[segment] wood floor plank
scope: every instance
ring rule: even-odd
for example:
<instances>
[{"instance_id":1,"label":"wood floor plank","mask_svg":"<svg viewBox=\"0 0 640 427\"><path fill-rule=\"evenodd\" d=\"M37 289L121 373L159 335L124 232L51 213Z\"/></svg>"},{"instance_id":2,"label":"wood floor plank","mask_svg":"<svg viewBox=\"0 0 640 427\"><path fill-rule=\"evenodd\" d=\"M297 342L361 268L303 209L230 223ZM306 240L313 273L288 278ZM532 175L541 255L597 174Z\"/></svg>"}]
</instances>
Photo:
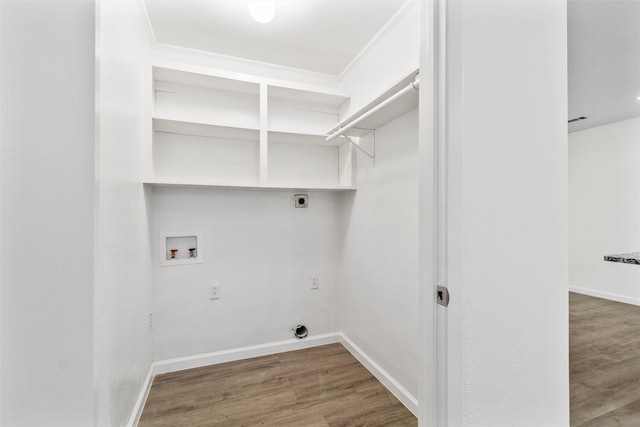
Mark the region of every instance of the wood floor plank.
<instances>
[{"instance_id":1,"label":"wood floor plank","mask_svg":"<svg viewBox=\"0 0 640 427\"><path fill-rule=\"evenodd\" d=\"M640 307L587 296L570 292L570 383L571 427L608 426L640 426Z\"/></svg>"},{"instance_id":2,"label":"wood floor plank","mask_svg":"<svg viewBox=\"0 0 640 427\"><path fill-rule=\"evenodd\" d=\"M314 426L322 427L359 426L417 426L417 419L339 343L319 347L160 375L155 377L138 426Z\"/></svg>"}]
</instances>

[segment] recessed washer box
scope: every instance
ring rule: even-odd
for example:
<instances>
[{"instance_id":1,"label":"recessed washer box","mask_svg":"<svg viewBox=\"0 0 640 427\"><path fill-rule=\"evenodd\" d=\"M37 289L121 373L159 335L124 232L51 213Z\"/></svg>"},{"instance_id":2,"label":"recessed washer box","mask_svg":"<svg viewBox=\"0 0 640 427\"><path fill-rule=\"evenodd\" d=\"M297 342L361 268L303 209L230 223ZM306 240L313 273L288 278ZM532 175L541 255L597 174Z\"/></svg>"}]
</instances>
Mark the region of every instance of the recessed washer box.
<instances>
[{"instance_id":1,"label":"recessed washer box","mask_svg":"<svg viewBox=\"0 0 640 427\"><path fill-rule=\"evenodd\" d=\"M193 264L203 263L202 241L200 232L160 232L161 252L160 256L161 266L167 266Z\"/></svg>"}]
</instances>

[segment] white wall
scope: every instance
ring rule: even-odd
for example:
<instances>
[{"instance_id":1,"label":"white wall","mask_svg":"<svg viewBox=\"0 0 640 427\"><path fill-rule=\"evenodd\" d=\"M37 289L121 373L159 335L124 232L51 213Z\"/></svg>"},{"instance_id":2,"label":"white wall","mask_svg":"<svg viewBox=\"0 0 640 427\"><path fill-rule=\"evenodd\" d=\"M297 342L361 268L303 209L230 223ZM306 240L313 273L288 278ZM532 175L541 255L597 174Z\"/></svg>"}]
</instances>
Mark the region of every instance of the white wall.
<instances>
[{"instance_id":1,"label":"white wall","mask_svg":"<svg viewBox=\"0 0 640 427\"><path fill-rule=\"evenodd\" d=\"M462 304L462 319L448 319L450 338L462 340L449 344L463 353L457 366L455 353L449 371L462 372L460 377L450 376L450 387L459 392L449 403L463 411L450 413L449 425L484 426L569 426L568 344L567 141L566 3L562 1L544 2L532 1L466 1L449 10L450 49L447 76L454 91L448 101L448 219L447 282L451 292L451 306Z\"/></svg>"},{"instance_id":2,"label":"white wall","mask_svg":"<svg viewBox=\"0 0 640 427\"><path fill-rule=\"evenodd\" d=\"M376 130L376 161L374 166L371 160L357 150L357 193L341 195L342 235L342 257L340 261L340 327L342 332L414 397L418 397L418 307L417 250L418 210L418 115L417 109ZM369 48L351 64L341 77L343 90L352 97L341 113L346 116L367 104L397 82L419 67L420 43L420 9L417 1L407 3ZM371 144L370 137L362 143Z\"/></svg>"},{"instance_id":3,"label":"white wall","mask_svg":"<svg viewBox=\"0 0 640 427\"><path fill-rule=\"evenodd\" d=\"M175 189L155 188L153 194L154 310L154 359L159 360L286 340L294 338L291 328L299 323L307 325L309 336L338 332L337 271L339 246L338 195L331 192L309 192L309 208L294 208L294 191L257 191L198 189ZM203 264L160 267L160 232L202 232ZM221 299L209 301L209 286L212 282L221 284ZM319 276L319 290L310 290L309 276Z\"/></svg>"},{"instance_id":4,"label":"white wall","mask_svg":"<svg viewBox=\"0 0 640 427\"><path fill-rule=\"evenodd\" d=\"M640 117L569 134L569 285L576 290L598 296L640 305L640 268L635 265L607 262L603 260L603 255L640 251Z\"/></svg>"},{"instance_id":5,"label":"white wall","mask_svg":"<svg viewBox=\"0 0 640 427\"><path fill-rule=\"evenodd\" d=\"M95 375L96 425L126 425L148 372L152 358L151 333L149 329L148 316L152 308L151 293L151 253L147 206L142 181L141 141L150 124L142 116L147 76L143 75L148 40L136 2L128 0L99 1L97 58L99 66L97 86L98 109L97 156L97 193L95 272Z\"/></svg>"},{"instance_id":6,"label":"white wall","mask_svg":"<svg viewBox=\"0 0 640 427\"><path fill-rule=\"evenodd\" d=\"M342 249L340 285L340 324L342 332L417 399L418 391L418 290L418 110L415 109L376 130L375 138L376 163L358 151L357 166L358 192L343 194L341 198L342 230Z\"/></svg>"},{"instance_id":7,"label":"white wall","mask_svg":"<svg viewBox=\"0 0 640 427\"><path fill-rule=\"evenodd\" d=\"M349 103L343 107L342 115L346 117L366 105L392 86L419 68L420 48L420 10L418 1L410 1L403 7L385 29L379 34L377 39L347 68L341 77L341 83L344 90L351 98Z\"/></svg>"},{"instance_id":8,"label":"white wall","mask_svg":"<svg viewBox=\"0 0 640 427\"><path fill-rule=\"evenodd\" d=\"M2 207L0 228L2 253L0 258L2 363L1 367L2 415L0 422L3 426L85 426L93 423L93 311L94 107L94 3L90 1L17 1L3 0L1 4L0 38L1 42L1 136L2 142L0 203Z\"/></svg>"}]
</instances>

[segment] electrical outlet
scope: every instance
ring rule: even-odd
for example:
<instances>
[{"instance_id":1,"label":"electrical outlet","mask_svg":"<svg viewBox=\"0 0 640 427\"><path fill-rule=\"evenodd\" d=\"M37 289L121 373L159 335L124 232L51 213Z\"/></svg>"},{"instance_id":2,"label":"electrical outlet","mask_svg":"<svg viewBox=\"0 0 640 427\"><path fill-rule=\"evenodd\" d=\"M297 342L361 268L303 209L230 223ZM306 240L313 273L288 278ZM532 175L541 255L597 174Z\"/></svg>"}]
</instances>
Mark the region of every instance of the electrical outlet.
<instances>
[{"instance_id":1,"label":"electrical outlet","mask_svg":"<svg viewBox=\"0 0 640 427\"><path fill-rule=\"evenodd\" d=\"M216 283L210 285L209 294L209 299L212 300L219 299L220 297L220 284Z\"/></svg>"},{"instance_id":2,"label":"electrical outlet","mask_svg":"<svg viewBox=\"0 0 640 427\"><path fill-rule=\"evenodd\" d=\"M148 317L149 325L149 329L152 329L153 327L153 313L150 313Z\"/></svg>"},{"instance_id":3,"label":"electrical outlet","mask_svg":"<svg viewBox=\"0 0 640 427\"><path fill-rule=\"evenodd\" d=\"M319 288L319 280L317 276L311 276L313 277L309 277L310 285L310 289L314 290Z\"/></svg>"}]
</instances>

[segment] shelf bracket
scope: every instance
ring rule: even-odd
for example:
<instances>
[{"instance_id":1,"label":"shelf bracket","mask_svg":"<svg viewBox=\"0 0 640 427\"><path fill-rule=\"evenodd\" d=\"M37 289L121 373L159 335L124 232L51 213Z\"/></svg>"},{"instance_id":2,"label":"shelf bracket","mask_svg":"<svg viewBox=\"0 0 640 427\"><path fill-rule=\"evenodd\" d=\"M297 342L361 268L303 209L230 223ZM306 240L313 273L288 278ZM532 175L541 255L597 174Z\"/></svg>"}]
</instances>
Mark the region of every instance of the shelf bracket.
<instances>
[{"instance_id":1,"label":"shelf bracket","mask_svg":"<svg viewBox=\"0 0 640 427\"><path fill-rule=\"evenodd\" d=\"M341 135L339 136L346 139L352 144L350 145L354 146L368 157L373 160L374 164L375 162L375 131L372 131L373 136L374 140L374 149L373 154L370 153L363 148L350 137L346 135Z\"/></svg>"}]
</instances>

